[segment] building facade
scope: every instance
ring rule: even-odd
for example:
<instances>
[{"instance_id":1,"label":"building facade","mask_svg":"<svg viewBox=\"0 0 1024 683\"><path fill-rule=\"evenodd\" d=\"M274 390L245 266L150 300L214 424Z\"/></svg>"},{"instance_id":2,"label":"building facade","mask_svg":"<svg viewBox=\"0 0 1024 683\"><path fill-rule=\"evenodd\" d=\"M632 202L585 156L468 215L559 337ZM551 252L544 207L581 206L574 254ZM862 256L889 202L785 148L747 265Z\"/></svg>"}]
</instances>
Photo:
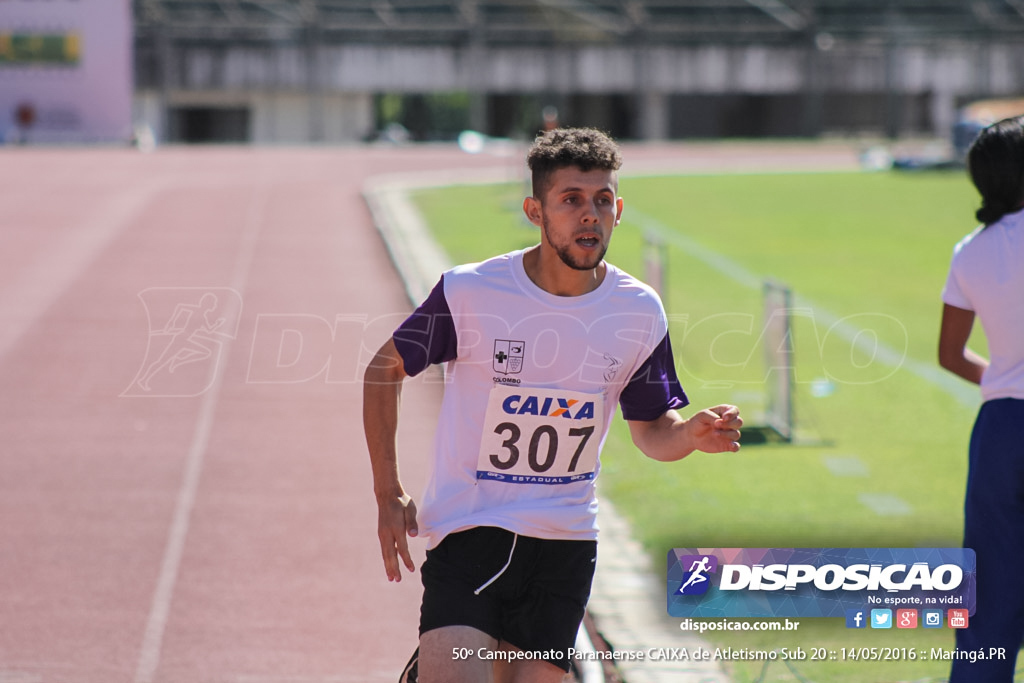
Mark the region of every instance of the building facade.
<instances>
[{"instance_id":1,"label":"building facade","mask_svg":"<svg viewBox=\"0 0 1024 683\"><path fill-rule=\"evenodd\" d=\"M147 125L163 140L271 143L338 143L372 138L388 122L405 122L416 139L441 138L464 126L494 136L530 135L542 125L541 109L554 106L563 124L600 126L620 137L651 140L717 137L814 137L826 134L947 137L959 106L975 98L1024 95L1024 4L1016 0L270 0L135 0L136 122Z\"/></svg>"}]
</instances>

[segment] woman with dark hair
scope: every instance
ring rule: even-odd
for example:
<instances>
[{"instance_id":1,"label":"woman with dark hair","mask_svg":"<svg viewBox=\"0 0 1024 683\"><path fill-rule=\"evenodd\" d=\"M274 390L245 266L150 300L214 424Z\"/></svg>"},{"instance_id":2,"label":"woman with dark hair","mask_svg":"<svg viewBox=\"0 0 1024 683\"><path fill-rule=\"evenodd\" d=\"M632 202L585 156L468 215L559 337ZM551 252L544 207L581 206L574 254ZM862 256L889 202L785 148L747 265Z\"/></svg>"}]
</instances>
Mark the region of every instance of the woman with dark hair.
<instances>
[{"instance_id":1,"label":"woman with dark hair","mask_svg":"<svg viewBox=\"0 0 1024 683\"><path fill-rule=\"evenodd\" d=\"M939 342L940 366L967 380L980 385L983 402L970 439L965 514L964 547L975 549L977 560L977 608L966 629L956 631L958 650L984 653L986 659L955 659L950 683L1012 682L1018 652L1024 640L1024 116L997 122L982 131L969 150L967 159L969 174L983 201L975 216L983 224L956 245L943 294L944 303ZM980 321L989 343L990 361L966 348L976 316Z\"/></svg>"}]
</instances>

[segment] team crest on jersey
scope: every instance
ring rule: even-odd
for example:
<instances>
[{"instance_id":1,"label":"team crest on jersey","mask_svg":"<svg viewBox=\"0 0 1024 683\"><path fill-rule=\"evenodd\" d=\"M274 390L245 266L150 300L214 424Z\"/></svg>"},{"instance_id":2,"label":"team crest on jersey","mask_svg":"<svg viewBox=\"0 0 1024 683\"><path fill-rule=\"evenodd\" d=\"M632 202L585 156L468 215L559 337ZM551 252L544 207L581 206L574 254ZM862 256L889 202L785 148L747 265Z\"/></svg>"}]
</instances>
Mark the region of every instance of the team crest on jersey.
<instances>
[{"instance_id":1,"label":"team crest on jersey","mask_svg":"<svg viewBox=\"0 0 1024 683\"><path fill-rule=\"evenodd\" d=\"M494 353L492 362L494 371L505 375L512 374L517 374L521 372L523 364L525 345L524 341L506 340L495 340L494 347Z\"/></svg>"}]
</instances>

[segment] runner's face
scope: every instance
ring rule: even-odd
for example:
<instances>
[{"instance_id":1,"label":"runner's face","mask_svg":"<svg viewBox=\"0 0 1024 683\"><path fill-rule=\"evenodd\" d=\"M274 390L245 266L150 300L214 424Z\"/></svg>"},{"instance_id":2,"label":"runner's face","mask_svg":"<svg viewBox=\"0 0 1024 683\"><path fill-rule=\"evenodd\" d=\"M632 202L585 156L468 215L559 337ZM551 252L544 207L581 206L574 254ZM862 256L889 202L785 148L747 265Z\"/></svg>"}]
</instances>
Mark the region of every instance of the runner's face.
<instances>
[{"instance_id":1,"label":"runner's face","mask_svg":"<svg viewBox=\"0 0 1024 683\"><path fill-rule=\"evenodd\" d=\"M622 210L622 200L616 196L617 178L614 171L599 170L583 171L576 167L557 169L551 176L548 189L541 201L527 202L527 214L530 220L542 228L542 247L552 249L566 266L575 270L592 270L600 264L607 250L613 229L618 224Z\"/></svg>"}]
</instances>

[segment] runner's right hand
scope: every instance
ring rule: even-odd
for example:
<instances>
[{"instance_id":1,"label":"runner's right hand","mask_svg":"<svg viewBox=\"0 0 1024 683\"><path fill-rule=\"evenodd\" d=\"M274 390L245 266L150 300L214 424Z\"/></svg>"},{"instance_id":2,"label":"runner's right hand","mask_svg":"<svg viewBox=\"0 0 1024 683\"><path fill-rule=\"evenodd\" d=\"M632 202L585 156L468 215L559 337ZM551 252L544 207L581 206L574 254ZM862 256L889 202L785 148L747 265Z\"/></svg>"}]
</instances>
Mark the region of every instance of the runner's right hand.
<instances>
[{"instance_id":1,"label":"runner's right hand","mask_svg":"<svg viewBox=\"0 0 1024 683\"><path fill-rule=\"evenodd\" d=\"M394 497L378 501L378 534L381 546L382 556L389 581L401 582L400 559L410 573L415 571L415 565L412 560L406 536L415 537L418 533L416 514L416 505L410 496L404 494L399 497Z\"/></svg>"}]
</instances>

